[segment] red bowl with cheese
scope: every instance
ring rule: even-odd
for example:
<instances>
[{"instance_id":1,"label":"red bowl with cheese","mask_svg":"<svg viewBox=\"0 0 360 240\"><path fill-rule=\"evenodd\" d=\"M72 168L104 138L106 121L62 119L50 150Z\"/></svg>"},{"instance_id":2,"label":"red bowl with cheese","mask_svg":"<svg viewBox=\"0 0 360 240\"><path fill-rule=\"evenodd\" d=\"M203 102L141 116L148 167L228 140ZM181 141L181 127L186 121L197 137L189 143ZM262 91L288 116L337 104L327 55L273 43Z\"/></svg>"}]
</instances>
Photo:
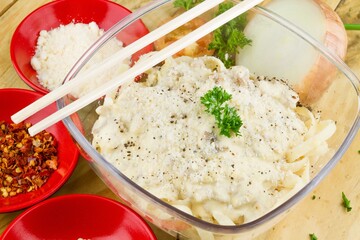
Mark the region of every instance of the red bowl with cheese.
<instances>
[{"instance_id":1,"label":"red bowl with cheese","mask_svg":"<svg viewBox=\"0 0 360 240\"><path fill-rule=\"evenodd\" d=\"M36 72L31 64L31 60L35 53L38 38L41 31L44 30L48 31L57 28L61 25L65 26L71 23L77 24L78 23L88 24L92 22L96 23L100 29L106 31L119 21L131 13L128 9L114 2L106 0L79 0L75 1L69 0L60 0L56 1L52 1L36 9L23 19L14 32L11 41L10 50L11 60L16 71L20 77L25 83L38 92L45 93L50 91L40 83ZM117 37L124 45L128 45L148 32L148 31L141 21L136 21L131 27L126 29ZM141 53L151 50L151 45L135 54L132 59L136 60ZM70 42L68 47L72 47ZM77 59L70 59L74 61Z\"/></svg>"}]
</instances>

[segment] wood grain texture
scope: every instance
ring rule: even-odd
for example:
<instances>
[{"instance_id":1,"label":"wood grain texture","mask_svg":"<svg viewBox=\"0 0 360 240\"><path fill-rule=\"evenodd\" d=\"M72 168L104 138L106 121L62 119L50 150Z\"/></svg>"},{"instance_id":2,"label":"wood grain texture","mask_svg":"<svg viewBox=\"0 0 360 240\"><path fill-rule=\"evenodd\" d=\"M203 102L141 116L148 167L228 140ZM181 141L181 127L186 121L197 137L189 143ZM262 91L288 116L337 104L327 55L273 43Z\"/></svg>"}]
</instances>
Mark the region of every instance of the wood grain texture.
<instances>
[{"instance_id":1,"label":"wood grain texture","mask_svg":"<svg viewBox=\"0 0 360 240\"><path fill-rule=\"evenodd\" d=\"M260 236L255 240L286 240L290 239L299 240L309 239L309 233L315 233L319 239L336 240L347 240L360 239L360 169L358 165L360 158L358 151L360 147L360 135L359 133L342 159L332 171L313 192L296 206L282 221L269 231ZM38 0L34 1L18 0L7 10L5 4L15 2L10 0L0 0L0 9L6 9L0 17L2 40L0 46L0 88L16 87L21 88L28 88L20 79L13 68L10 60L9 47L12 33L23 18L33 10L50 0ZM74 193L85 193L96 194L112 198L118 199L95 174L84 159L80 157L79 162L73 174L66 184L56 193L51 197ZM347 23L360 23L360 2L352 0L326 0L328 4L337 11L343 21ZM348 31L349 44L346 62L359 77L360 75L360 32ZM8 225L21 211L10 213L0 214L0 235ZM148 0L115 0L119 3L133 10L150 1ZM351 201L353 208L352 212L345 212L341 204L341 194L343 190ZM154 230L159 240L174 239L154 226ZM312 199L313 194L316 198Z\"/></svg>"},{"instance_id":2,"label":"wood grain texture","mask_svg":"<svg viewBox=\"0 0 360 240\"><path fill-rule=\"evenodd\" d=\"M323 2L326 2L332 9L336 9L338 5L339 5L341 1L339 0L323 0Z\"/></svg>"},{"instance_id":3,"label":"wood grain texture","mask_svg":"<svg viewBox=\"0 0 360 240\"><path fill-rule=\"evenodd\" d=\"M0 3L0 16L4 14L16 1L17 0L1 0Z\"/></svg>"}]
</instances>

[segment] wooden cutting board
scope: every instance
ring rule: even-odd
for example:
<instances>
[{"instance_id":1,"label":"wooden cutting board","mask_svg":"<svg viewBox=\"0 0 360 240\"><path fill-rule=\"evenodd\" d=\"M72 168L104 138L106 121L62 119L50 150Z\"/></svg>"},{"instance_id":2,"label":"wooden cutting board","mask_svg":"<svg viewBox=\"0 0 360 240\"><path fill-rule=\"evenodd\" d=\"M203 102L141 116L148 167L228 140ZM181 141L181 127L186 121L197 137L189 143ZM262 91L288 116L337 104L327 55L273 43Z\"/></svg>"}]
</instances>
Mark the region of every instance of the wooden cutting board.
<instances>
[{"instance_id":1,"label":"wooden cutting board","mask_svg":"<svg viewBox=\"0 0 360 240\"><path fill-rule=\"evenodd\" d=\"M267 232L255 239L260 240L287 240L291 239L308 240L310 233L315 233L319 240L349 240L360 239L360 153L360 134L358 133L354 141L341 160L320 185L299 204L295 208L286 218ZM1 38L0 47L0 88L16 87L29 89L20 79L13 68L10 60L9 47L12 34L14 30L23 18L33 10L50 1L44 0L29 1L25 0L0 0L0 34ZM81 157L77 167L69 181L52 197L66 194L77 193L85 193L96 194L116 199L117 198L103 183L95 174ZM334 8L345 23L360 23L360 1L354 0L325 0L329 5ZM346 62L359 77L360 75L360 31L348 31L349 42ZM8 225L21 211L0 214L0 235ZM150 1L148 0L115 0L119 3L133 10ZM353 210L347 213L341 205L342 201L341 196L343 190L351 201ZM174 239L155 227L153 228L159 240ZM314 194L316 199L311 199Z\"/></svg>"}]
</instances>

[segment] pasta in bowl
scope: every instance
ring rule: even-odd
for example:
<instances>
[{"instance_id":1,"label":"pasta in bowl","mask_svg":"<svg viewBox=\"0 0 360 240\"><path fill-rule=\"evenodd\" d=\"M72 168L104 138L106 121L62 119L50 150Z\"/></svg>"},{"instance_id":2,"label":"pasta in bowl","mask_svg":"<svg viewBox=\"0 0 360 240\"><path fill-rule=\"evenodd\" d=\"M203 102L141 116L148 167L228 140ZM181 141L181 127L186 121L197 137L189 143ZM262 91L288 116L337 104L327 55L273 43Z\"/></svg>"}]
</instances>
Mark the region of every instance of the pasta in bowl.
<instances>
[{"instance_id":1,"label":"pasta in bowl","mask_svg":"<svg viewBox=\"0 0 360 240\"><path fill-rule=\"evenodd\" d=\"M326 141L336 131L335 123L330 120L318 120L307 108L298 106L299 97L284 81L260 77L253 79L245 67L234 67L228 70L218 58L205 56L198 58L184 57L166 60L162 66L149 72L146 81L139 83L133 82L123 85L121 91L106 96L103 105L96 109L99 116L92 129L93 145L109 162L132 180L151 193L172 205L190 208L193 215L210 222L233 225L251 221L259 217L292 192L296 192L309 181L310 167L320 156L328 150ZM200 100L205 93L218 86L231 95L230 104L238 110L243 125L238 136L229 137L220 135L214 117L206 111Z\"/></svg>"},{"instance_id":2,"label":"pasta in bowl","mask_svg":"<svg viewBox=\"0 0 360 240\"><path fill-rule=\"evenodd\" d=\"M163 63L150 69L135 81L126 83L118 90L108 93L100 102L96 102L78 113L82 118L81 124L75 123L70 118L65 120L66 125L81 147L84 155L101 178L121 199L148 220L171 234L193 239L230 239L251 238L273 225L294 205L316 186L341 157L343 149L347 147L358 127L358 93L355 86L358 82L345 76L342 62L330 63L337 72L332 85L315 103L303 105L297 93L287 81L276 76L260 76L243 66L226 67L216 56L188 57L169 58ZM332 100L344 93L349 93L343 103ZM70 99L66 98L57 103L61 109ZM317 48L317 53L325 57L326 53ZM147 56L143 56L137 64L147 60ZM275 22L274 17L269 13L268 18ZM152 22L145 17L144 22ZM346 101L347 108L341 106ZM302 42L306 40L297 36Z\"/></svg>"}]
</instances>

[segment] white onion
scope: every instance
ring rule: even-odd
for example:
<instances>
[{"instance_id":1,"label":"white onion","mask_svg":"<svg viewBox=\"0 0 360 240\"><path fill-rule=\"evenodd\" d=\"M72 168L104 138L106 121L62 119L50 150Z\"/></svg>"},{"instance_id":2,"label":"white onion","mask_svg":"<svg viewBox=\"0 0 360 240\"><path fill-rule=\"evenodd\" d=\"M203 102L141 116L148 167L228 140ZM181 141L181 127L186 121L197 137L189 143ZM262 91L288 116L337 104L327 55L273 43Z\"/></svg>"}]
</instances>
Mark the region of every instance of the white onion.
<instances>
[{"instance_id":1,"label":"white onion","mask_svg":"<svg viewBox=\"0 0 360 240\"><path fill-rule=\"evenodd\" d=\"M335 66L331 63L310 45L280 25L259 14L252 17L249 22L244 31L245 35L253 41L251 46L247 46L243 49L239 49L236 59L237 65L243 65L250 69L254 74L280 78L287 80L294 89L298 92L303 103L310 103L316 101L329 86L336 71ZM320 0L273 0L265 2L265 7L275 12L300 27L335 53L342 58L344 58L347 50L347 36L343 24L337 14L327 5Z\"/></svg>"}]
</instances>

